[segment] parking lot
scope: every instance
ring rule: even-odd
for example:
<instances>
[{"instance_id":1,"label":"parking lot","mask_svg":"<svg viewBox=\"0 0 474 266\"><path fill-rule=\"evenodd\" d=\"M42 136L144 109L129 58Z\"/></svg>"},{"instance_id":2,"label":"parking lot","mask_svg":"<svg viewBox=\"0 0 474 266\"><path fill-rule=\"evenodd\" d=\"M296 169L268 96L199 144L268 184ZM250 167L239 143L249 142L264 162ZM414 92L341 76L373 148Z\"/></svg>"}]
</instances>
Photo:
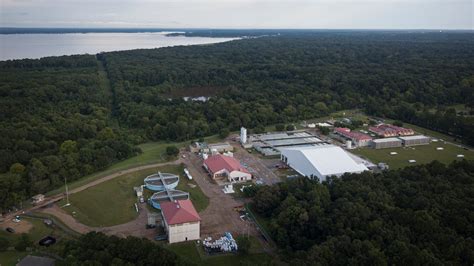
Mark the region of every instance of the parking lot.
<instances>
[{"instance_id":1,"label":"parking lot","mask_svg":"<svg viewBox=\"0 0 474 266\"><path fill-rule=\"evenodd\" d=\"M225 232L229 231L236 235L247 234L258 236L260 236L256 228L240 218L240 213L234 209L237 207L243 206L244 202L229 195L223 193L222 189L223 187L218 185L207 173L202 166L202 160L197 154L186 152L185 155L184 161L193 178L200 187L203 192L209 199L209 205L205 210L199 213L201 217L201 235L204 237L210 236L215 237L221 236Z\"/></svg>"},{"instance_id":2,"label":"parking lot","mask_svg":"<svg viewBox=\"0 0 474 266\"><path fill-rule=\"evenodd\" d=\"M234 150L234 158L238 159L246 168L250 171L257 181L262 181L264 184L271 185L275 184L281 181L280 177L275 173L276 169L275 165L280 163L280 160L278 158L266 159L262 159L257 155L250 153L239 145L240 144L233 144Z\"/></svg>"}]
</instances>

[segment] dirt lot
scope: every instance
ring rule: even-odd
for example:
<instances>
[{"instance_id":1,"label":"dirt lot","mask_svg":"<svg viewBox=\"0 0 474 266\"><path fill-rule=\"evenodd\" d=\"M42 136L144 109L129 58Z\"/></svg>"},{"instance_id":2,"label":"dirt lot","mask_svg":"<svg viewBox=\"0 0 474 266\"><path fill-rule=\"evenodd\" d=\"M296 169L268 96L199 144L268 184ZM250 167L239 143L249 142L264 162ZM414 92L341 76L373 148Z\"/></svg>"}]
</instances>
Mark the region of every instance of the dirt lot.
<instances>
[{"instance_id":1,"label":"dirt lot","mask_svg":"<svg viewBox=\"0 0 474 266\"><path fill-rule=\"evenodd\" d=\"M274 170L276 171L275 165L281 161L275 158L273 159L262 159L255 155L248 152L237 143L232 143L234 147L234 158L238 159L243 165L247 167L250 172L259 180L261 180L268 185L272 185L282 181L275 173Z\"/></svg>"},{"instance_id":2,"label":"dirt lot","mask_svg":"<svg viewBox=\"0 0 474 266\"><path fill-rule=\"evenodd\" d=\"M147 218L148 210L145 205L146 203L140 205L140 213L138 218L127 223L109 227L91 227L78 222L77 220L62 209L56 205L40 209L40 213L41 212L53 215L59 219L74 231L78 232L83 234L91 231L95 231L102 232L109 235L115 235L121 237L131 236L142 237L152 239L156 236L156 230L152 229L146 229Z\"/></svg>"},{"instance_id":3,"label":"dirt lot","mask_svg":"<svg viewBox=\"0 0 474 266\"><path fill-rule=\"evenodd\" d=\"M243 205L244 202L236 200L232 196L224 194L221 186L217 185L208 175L202 167L202 159L197 156L198 155L187 152L185 162L188 169L196 182L200 187L203 192L210 200L209 205L205 210L200 213L201 219L201 237L214 236L212 237L221 236L224 232L229 231L235 234L246 234L247 232L252 235L259 236L258 232L254 226L249 226L248 222L244 222L240 218L239 212L233 210L234 207Z\"/></svg>"},{"instance_id":4,"label":"dirt lot","mask_svg":"<svg viewBox=\"0 0 474 266\"><path fill-rule=\"evenodd\" d=\"M4 222L0 225L2 231L9 227L14 229L16 234L20 234L29 232L33 226L32 225L29 221L25 220L21 220L21 221L17 223L12 221L13 220L9 220Z\"/></svg>"}]
</instances>

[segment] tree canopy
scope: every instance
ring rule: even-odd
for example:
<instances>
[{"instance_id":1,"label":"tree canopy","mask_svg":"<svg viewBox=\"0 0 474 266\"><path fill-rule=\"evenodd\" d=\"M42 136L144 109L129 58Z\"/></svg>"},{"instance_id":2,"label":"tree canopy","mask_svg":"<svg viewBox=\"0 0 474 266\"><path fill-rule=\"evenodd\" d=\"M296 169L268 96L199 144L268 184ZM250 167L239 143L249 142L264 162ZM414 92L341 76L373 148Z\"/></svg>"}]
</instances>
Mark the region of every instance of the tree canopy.
<instances>
[{"instance_id":1,"label":"tree canopy","mask_svg":"<svg viewBox=\"0 0 474 266\"><path fill-rule=\"evenodd\" d=\"M474 261L474 201L472 196L474 192L474 161L455 162L448 166L435 161L429 165L409 167L401 170L378 173L347 174L339 178L332 178L322 183L302 178L269 187L260 188L253 200L257 211L269 220L269 229L273 238L284 254L288 255L291 264L308 265L313 262L323 265L403 265L471 265Z\"/></svg>"},{"instance_id":2,"label":"tree canopy","mask_svg":"<svg viewBox=\"0 0 474 266\"><path fill-rule=\"evenodd\" d=\"M281 35L248 38L219 44L103 53L96 55L51 57L38 60L17 60L0 62L0 188L0 210L3 211L28 196L45 192L62 184L64 179L73 180L94 172L138 153L134 145L144 142L165 140L182 141L218 134L223 137L243 125L255 133L263 133L267 124L292 125L298 121L327 115L334 111L358 107L373 115L388 117L416 124L449 134L468 143L474 143L474 117L456 114L441 107L459 103L471 106L474 102L474 41L470 33L454 32L429 32L283 31ZM204 100L185 98L199 96L211 97ZM218 31L222 34L235 34L235 32Z\"/></svg>"}]
</instances>

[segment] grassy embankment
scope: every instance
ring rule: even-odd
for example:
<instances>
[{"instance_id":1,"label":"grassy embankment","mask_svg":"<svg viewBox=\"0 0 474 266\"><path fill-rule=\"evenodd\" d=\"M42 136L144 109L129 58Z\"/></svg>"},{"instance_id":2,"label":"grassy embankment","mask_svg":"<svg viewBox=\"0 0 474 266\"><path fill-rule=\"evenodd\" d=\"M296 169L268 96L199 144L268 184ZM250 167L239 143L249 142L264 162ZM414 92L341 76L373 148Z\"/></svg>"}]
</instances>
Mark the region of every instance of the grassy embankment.
<instances>
[{"instance_id":1,"label":"grassy embankment","mask_svg":"<svg viewBox=\"0 0 474 266\"><path fill-rule=\"evenodd\" d=\"M68 183L69 189L73 189L91 182L102 177L125 170L136 167L175 160L178 157L170 157L166 155L166 147L172 145L182 148L188 145L188 141L184 142L151 142L138 145L141 149L142 153L138 155L122 161L112 165L103 170L81 178L72 182ZM48 196L66 192L64 186L46 193ZM208 143L217 142L222 140L216 135L215 135L204 138Z\"/></svg>"},{"instance_id":2,"label":"grassy embankment","mask_svg":"<svg viewBox=\"0 0 474 266\"><path fill-rule=\"evenodd\" d=\"M206 208L209 203L208 199L194 181L190 181L182 175L183 171L183 165L171 165L143 170L123 175L77 193L70 195L71 206L63 208L81 223L95 227L103 227L126 223L136 218L138 214L135 209L134 204L138 201L132 188L143 184L143 180L146 176L159 171L172 173L180 175L180 182L177 189L189 192L192 200L197 210L200 211ZM58 204L62 205L66 202L63 200ZM196 185L192 187L187 184ZM146 194L151 195L151 191Z\"/></svg>"}]
</instances>

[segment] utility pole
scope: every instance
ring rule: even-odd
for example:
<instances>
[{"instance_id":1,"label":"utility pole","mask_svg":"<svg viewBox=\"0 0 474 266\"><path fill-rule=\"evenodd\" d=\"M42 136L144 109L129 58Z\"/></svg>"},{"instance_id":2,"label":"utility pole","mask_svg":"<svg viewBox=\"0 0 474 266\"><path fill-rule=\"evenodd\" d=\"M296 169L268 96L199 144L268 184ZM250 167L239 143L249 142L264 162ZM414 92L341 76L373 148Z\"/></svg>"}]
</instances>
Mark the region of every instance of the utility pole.
<instances>
[{"instance_id":1,"label":"utility pole","mask_svg":"<svg viewBox=\"0 0 474 266\"><path fill-rule=\"evenodd\" d=\"M71 205L69 201L69 193L68 191L67 180L65 176L64 181L65 179L65 183L66 199L66 204L62 207L67 207Z\"/></svg>"}]
</instances>

